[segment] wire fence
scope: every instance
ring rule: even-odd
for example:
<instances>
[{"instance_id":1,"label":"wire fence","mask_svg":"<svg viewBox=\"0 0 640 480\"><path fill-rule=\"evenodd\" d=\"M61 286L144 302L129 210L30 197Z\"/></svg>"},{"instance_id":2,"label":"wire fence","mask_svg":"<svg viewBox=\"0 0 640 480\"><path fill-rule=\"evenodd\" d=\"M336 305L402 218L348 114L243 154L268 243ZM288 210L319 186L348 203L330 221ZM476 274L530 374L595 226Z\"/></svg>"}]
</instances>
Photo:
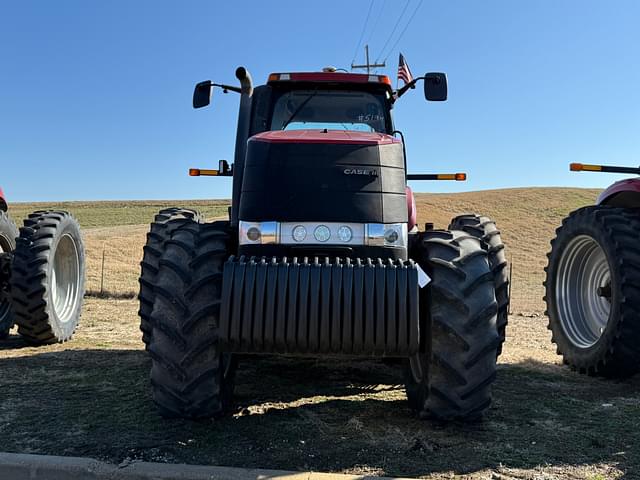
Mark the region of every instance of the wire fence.
<instances>
[{"instance_id":1,"label":"wire fence","mask_svg":"<svg viewBox=\"0 0 640 480\"><path fill-rule=\"evenodd\" d=\"M544 282L545 278L544 265L539 265L534 268L530 267L530 258L525 259L518 256L514 256L509 259L511 300L510 309L510 314L521 314L527 316L543 316L546 309L544 299L545 291Z\"/></svg>"},{"instance_id":2,"label":"wire fence","mask_svg":"<svg viewBox=\"0 0 640 480\"><path fill-rule=\"evenodd\" d=\"M139 288L138 280L140 271L139 263L134 252L123 251L103 243L89 252L89 261L87 291L90 296L117 298L135 298ZM511 284L511 293L510 314L533 316L543 316L545 311L544 296L544 265L532 265L531 257L526 256L513 255L509 260Z\"/></svg>"}]
</instances>

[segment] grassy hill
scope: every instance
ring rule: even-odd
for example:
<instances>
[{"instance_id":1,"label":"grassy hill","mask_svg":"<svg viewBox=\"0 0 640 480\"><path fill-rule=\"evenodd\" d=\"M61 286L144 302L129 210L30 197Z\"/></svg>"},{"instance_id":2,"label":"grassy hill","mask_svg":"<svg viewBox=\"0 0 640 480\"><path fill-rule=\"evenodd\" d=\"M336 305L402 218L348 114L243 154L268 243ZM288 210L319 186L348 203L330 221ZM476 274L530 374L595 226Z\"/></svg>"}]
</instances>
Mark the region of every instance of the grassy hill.
<instances>
[{"instance_id":1,"label":"grassy hill","mask_svg":"<svg viewBox=\"0 0 640 480\"><path fill-rule=\"evenodd\" d=\"M518 312L530 313L542 311L542 284L549 243L562 219L572 210L593 203L599 191L591 189L539 188L522 188L448 194L416 194L420 225L432 221L437 228L446 228L451 218L461 213L478 212L496 220L507 246L507 255L513 266L513 309ZM176 205L198 209L209 219L226 215L228 200L197 200L193 201L147 201L71 202L52 205L44 203L11 205L10 212L17 221L34 209L61 208L73 212L82 224L87 242L89 289L96 290L100 288L102 277L102 252L105 251L104 288L114 293L131 294L137 290L138 267L148 223L160 208Z\"/></svg>"},{"instance_id":2,"label":"grassy hill","mask_svg":"<svg viewBox=\"0 0 640 480\"><path fill-rule=\"evenodd\" d=\"M593 189L557 188L520 188L449 194L417 194L416 199L420 223L433 222L437 228L446 228L450 218L461 213L477 212L490 217L496 221L507 250L507 257L513 268L512 307L516 312L527 313L539 313L544 310L542 300L543 292L544 268L548 262L546 256L550 247L549 242L555 235L555 230L569 212L586 205L594 203L600 190Z\"/></svg>"}]
</instances>

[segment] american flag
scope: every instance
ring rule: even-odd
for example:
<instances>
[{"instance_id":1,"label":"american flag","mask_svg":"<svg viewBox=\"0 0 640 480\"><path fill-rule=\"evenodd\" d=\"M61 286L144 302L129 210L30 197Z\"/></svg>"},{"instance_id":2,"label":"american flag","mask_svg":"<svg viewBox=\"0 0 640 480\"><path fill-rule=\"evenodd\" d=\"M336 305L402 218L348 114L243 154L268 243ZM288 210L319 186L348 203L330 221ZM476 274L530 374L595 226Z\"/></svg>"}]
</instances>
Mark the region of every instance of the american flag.
<instances>
[{"instance_id":1,"label":"american flag","mask_svg":"<svg viewBox=\"0 0 640 480\"><path fill-rule=\"evenodd\" d=\"M405 60L404 56L400 52L399 59L399 63L397 75L399 80L403 80L405 85L413 80L413 77L408 65Z\"/></svg>"}]
</instances>

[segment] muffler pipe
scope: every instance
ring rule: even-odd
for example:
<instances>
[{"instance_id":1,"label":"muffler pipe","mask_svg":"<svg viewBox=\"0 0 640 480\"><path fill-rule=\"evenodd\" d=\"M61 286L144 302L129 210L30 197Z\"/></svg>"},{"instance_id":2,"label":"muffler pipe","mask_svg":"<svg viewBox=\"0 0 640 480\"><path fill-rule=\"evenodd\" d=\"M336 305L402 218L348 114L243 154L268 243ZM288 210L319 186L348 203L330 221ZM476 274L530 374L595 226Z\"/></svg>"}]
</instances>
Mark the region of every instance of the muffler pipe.
<instances>
[{"instance_id":1,"label":"muffler pipe","mask_svg":"<svg viewBox=\"0 0 640 480\"><path fill-rule=\"evenodd\" d=\"M245 67L240 66L236 70L235 74L241 85L241 95L247 95L251 97L253 92L253 88L252 79L250 74Z\"/></svg>"},{"instance_id":2,"label":"muffler pipe","mask_svg":"<svg viewBox=\"0 0 640 480\"><path fill-rule=\"evenodd\" d=\"M231 226L238 226L238 219L240 198L247 146L250 130L250 120L253 89L252 77L245 67L240 66L236 70L235 74L241 85L241 94L237 127L233 172L233 192L231 212Z\"/></svg>"}]
</instances>

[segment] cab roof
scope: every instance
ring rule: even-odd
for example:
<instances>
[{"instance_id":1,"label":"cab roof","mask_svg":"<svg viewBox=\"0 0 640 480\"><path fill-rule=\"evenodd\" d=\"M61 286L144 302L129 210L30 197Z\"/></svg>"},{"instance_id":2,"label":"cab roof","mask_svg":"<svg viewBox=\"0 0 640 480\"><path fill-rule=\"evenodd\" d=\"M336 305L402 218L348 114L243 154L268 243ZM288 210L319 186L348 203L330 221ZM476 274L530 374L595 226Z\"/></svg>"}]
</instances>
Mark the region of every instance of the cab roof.
<instances>
[{"instance_id":1,"label":"cab roof","mask_svg":"<svg viewBox=\"0 0 640 480\"><path fill-rule=\"evenodd\" d=\"M382 75L334 72L291 72L287 73L270 73L267 84L271 85L289 82L322 83L357 84L365 84L378 86L382 86L391 92L392 88L391 81L388 76Z\"/></svg>"}]
</instances>

